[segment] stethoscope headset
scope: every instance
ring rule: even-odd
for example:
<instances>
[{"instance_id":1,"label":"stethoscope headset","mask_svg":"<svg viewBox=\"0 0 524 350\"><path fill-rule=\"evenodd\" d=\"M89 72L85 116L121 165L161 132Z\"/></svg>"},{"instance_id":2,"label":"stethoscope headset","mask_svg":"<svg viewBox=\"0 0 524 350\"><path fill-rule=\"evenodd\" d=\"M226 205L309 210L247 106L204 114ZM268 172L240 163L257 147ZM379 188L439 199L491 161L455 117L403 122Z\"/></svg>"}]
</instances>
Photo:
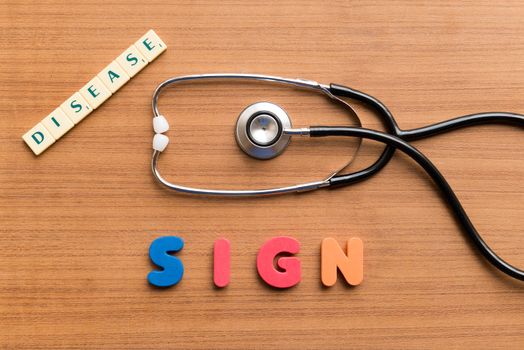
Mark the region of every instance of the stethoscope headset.
<instances>
[{"instance_id":1,"label":"stethoscope headset","mask_svg":"<svg viewBox=\"0 0 524 350\"><path fill-rule=\"evenodd\" d=\"M153 94L152 105L154 117L153 122L155 133L151 166L154 177L163 185L175 191L192 194L214 196L256 196L308 191L326 187L332 188L349 185L362 181L378 173L391 159L397 149L409 156L421 166L438 186L456 217L475 246L490 263L504 273L516 279L524 281L524 271L513 266L502 259L491 249L478 233L448 182L432 162L409 142L430 137L438 134L465 127L489 123L510 124L524 127L524 115L498 112L471 114L415 129L401 130L388 108L377 99L365 93L337 84L323 85L311 80L291 79L265 75L243 74L204 74L170 78L159 85ZM170 85L185 82L211 79L218 80L231 79L254 80L281 84L313 90L323 94L346 107L352 116L358 118L350 105L340 98L345 97L361 102L379 114L388 132L363 128L359 122L357 127L335 126L313 126L302 128L293 128L289 117L285 111L277 105L267 102L259 102L251 105L241 112L236 124L235 135L238 144L243 151L254 158L269 159L280 155L289 143L292 136L297 135L313 137L344 136L377 141L386 145L385 149L372 165L362 170L346 174L340 174L340 170L333 173L325 179L318 181L277 188L250 190L222 190L187 187L169 182L160 175L158 165L161 152L166 148L169 140L163 133L170 129L167 120L159 113L158 100L161 92Z\"/></svg>"}]
</instances>

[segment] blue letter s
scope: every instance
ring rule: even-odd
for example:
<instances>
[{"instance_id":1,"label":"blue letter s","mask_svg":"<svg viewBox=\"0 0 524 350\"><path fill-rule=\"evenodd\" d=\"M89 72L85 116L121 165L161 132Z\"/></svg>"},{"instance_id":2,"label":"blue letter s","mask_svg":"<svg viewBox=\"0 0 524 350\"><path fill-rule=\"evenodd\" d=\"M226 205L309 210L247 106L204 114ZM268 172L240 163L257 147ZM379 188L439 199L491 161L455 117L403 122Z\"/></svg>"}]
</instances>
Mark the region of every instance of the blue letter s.
<instances>
[{"instance_id":1,"label":"blue letter s","mask_svg":"<svg viewBox=\"0 0 524 350\"><path fill-rule=\"evenodd\" d=\"M184 270L183 264L179 258L169 255L170 252L176 252L182 249L185 244L181 238L174 236L167 236L155 239L151 244L149 251L149 254L151 261L162 269L161 271L151 271L147 277L150 284L159 287L169 287L178 283L182 278Z\"/></svg>"}]
</instances>

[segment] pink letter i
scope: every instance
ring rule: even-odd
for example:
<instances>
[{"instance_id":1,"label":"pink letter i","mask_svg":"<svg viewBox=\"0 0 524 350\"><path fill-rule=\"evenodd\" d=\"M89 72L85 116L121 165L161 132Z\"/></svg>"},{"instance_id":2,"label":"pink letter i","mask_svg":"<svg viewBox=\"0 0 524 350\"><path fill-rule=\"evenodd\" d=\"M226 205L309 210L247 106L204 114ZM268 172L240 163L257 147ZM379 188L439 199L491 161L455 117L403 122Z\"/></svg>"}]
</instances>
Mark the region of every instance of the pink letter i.
<instances>
[{"instance_id":1,"label":"pink letter i","mask_svg":"<svg viewBox=\"0 0 524 350\"><path fill-rule=\"evenodd\" d=\"M230 241L224 238L220 238L214 242L214 283L217 287L221 288L225 287L229 284L230 278Z\"/></svg>"}]
</instances>

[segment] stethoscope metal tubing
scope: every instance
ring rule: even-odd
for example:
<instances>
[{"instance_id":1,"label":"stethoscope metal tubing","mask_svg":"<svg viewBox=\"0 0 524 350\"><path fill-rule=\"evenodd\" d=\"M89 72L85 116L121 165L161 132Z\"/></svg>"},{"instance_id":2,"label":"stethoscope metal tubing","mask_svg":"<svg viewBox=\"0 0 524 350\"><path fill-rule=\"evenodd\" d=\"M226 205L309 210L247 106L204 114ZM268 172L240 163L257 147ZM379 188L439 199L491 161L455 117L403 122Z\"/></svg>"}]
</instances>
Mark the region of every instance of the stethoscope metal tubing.
<instances>
[{"instance_id":1,"label":"stethoscope metal tubing","mask_svg":"<svg viewBox=\"0 0 524 350\"><path fill-rule=\"evenodd\" d=\"M168 181L161 176L158 168L158 164L161 152L154 151L151 162L151 166L154 177L163 185L173 190L189 194L193 194L213 196L230 196L237 197L270 195L309 191L329 186L331 180L337 177L345 177L338 173L346 168L354 158L360 147L361 143L360 139L353 155L347 163L321 180L289 186L265 189L241 190L209 189L191 187L178 185ZM311 80L285 78L276 76L253 74L218 73L216 74L209 74L189 75L170 78L158 85L153 94L152 103L152 108L154 117L159 116L158 101L162 91L169 86L178 83L195 81L200 80L215 80L234 79L262 81L287 85L317 91L345 106L357 122L358 126L362 126L357 115L351 106L345 101L330 92L330 87ZM287 130L282 130L283 134L288 135Z\"/></svg>"},{"instance_id":2,"label":"stethoscope metal tubing","mask_svg":"<svg viewBox=\"0 0 524 350\"><path fill-rule=\"evenodd\" d=\"M290 186L267 189L249 190L236 190L214 189L206 189L184 186L175 184L168 181L161 176L158 167L158 162L161 152L157 151L154 151L152 157L151 168L154 176L158 182L170 189L176 191L183 193L196 195L215 196L242 197L265 196L283 194L291 192L303 192L310 191L329 186L329 179Z\"/></svg>"},{"instance_id":3,"label":"stethoscope metal tubing","mask_svg":"<svg viewBox=\"0 0 524 350\"><path fill-rule=\"evenodd\" d=\"M220 73L214 74L203 74L180 76L168 79L158 85L153 94L152 105L154 116L160 115L158 108L158 99L163 89L170 85L181 82L193 81L206 79L219 80L229 79L250 80L254 80L285 84L310 89L323 91L330 95L329 87L310 80L286 78L275 76L255 74Z\"/></svg>"}]
</instances>

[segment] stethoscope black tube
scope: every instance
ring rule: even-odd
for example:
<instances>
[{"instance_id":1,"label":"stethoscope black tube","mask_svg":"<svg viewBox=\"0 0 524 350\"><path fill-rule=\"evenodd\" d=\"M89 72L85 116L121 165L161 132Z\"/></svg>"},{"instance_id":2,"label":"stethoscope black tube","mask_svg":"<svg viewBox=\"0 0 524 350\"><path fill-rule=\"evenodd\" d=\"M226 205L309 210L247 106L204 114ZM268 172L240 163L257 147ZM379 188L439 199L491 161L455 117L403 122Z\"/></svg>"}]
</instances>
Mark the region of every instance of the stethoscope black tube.
<instances>
[{"instance_id":1,"label":"stethoscope black tube","mask_svg":"<svg viewBox=\"0 0 524 350\"><path fill-rule=\"evenodd\" d=\"M478 125L487 124L507 124L520 126L524 126L524 116L519 114L500 112L494 112L490 113L483 113L467 115L419 128L408 130L401 130L398 136L404 140L409 141L417 140L429 137L456 129Z\"/></svg>"},{"instance_id":2,"label":"stethoscope black tube","mask_svg":"<svg viewBox=\"0 0 524 350\"><path fill-rule=\"evenodd\" d=\"M476 125L493 123L502 124L510 124L524 126L524 115L512 113L497 112L473 114L459 117L427 126L410 130L401 130L392 114L384 104L376 98L360 91L351 88L336 84L330 84L329 90L333 95L347 97L362 102L380 115L381 119L389 133L407 141L417 140L433 136L438 134L457 129ZM330 180L330 186L335 187L347 185L364 180L378 173L391 159L396 148L388 144L377 160L369 167L357 172L343 175L335 176Z\"/></svg>"},{"instance_id":3,"label":"stethoscope black tube","mask_svg":"<svg viewBox=\"0 0 524 350\"><path fill-rule=\"evenodd\" d=\"M364 103L371 108L381 116L381 120L389 132L396 135L400 132L400 130L393 116L386 106L379 100L372 96L351 88L335 84L330 84L329 91L334 95L341 97L347 97ZM380 171L391 159L395 151L394 147L387 145L377 160L369 167L353 173L335 176L330 179L330 186L335 187L347 185L362 181L372 176Z\"/></svg>"},{"instance_id":4,"label":"stethoscope black tube","mask_svg":"<svg viewBox=\"0 0 524 350\"><path fill-rule=\"evenodd\" d=\"M434 164L417 149L407 142L396 136L378 131L363 128L314 126L310 128L310 137L339 136L357 137L374 140L385 144L394 149L398 149L406 154L418 163L430 176L442 192L445 198L451 207L456 218L461 224L472 241L486 259L499 270L512 277L524 281L524 271L517 268L508 263L501 258L487 245L473 225L457 197L447 181ZM456 121L447 126L439 126L434 129L435 132L447 129L454 125L459 125L464 126L469 125L467 119L456 118L464 122ZM512 121L519 120L519 125L524 119L512 118L506 119ZM430 136L433 132L424 131L425 136ZM478 120L474 118L469 120Z\"/></svg>"}]
</instances>

